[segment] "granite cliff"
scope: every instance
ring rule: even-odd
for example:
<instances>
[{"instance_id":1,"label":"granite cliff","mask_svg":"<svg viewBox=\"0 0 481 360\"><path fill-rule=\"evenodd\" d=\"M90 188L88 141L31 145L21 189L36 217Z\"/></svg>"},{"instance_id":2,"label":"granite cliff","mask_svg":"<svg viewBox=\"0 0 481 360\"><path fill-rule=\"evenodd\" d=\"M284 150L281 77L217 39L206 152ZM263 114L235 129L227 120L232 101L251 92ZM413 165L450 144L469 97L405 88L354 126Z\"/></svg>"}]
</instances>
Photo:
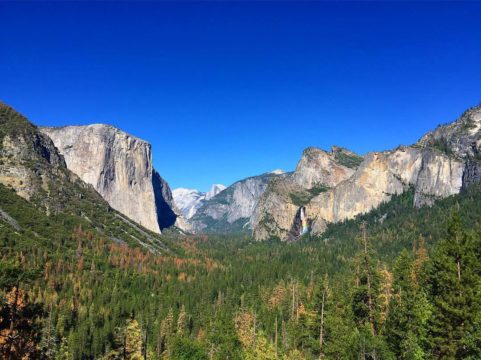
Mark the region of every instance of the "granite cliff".
<instances>
[{"instance_id":1,"label":"granite cliff","mask_svg":"<svg viewBox=\"0 0 481 360\"><path fill-rule=\"evenodd\" d=\"M93 187L67 168L65 160L51 139L23 116L7 105L0 102L0 189L9 193L8 199L0 198L0 218L18 231L27 234L32 230L25 228L21 228L14 216L6 211L15 199L20 197L28 201L30 208L34 208L36 212L45 214L31 221L44 221L42 227L47 233L32 232L28 235L42 241L46 235L49 241L57 241L58 231L85 232L89 236L98 236L118 244L128 244L133 243L143 246L153 253L158 254L170 251L161 240L160 236L135 223L121 213L112 208Z\"/></svg>"},{"instance_id":2,"label":"granite cliff","mask_svg":"<svg viewBox=\"0 0 481 360\"><path fill-rule=\"evenodd\" d=\"M334 146L329 152L313 147L305 149L294 172L284 174L272 179L268 184L266 191L262 195L253 212L251 223L256 239L265 239L271 236L276 236L280 238L292 238L297 235L291 231L294 224L296 215L299 209L307 204L314 198L320 194L328 191L353 175L362 158L349 150Z\"/></svg>"},{"instance_id":3,"label":"granite cliff","mask_svg":"<svg viewBox=\"0 0 481 360\"><path fill-rule=\"evenodd\" d=\"M254 237L259 240L275 237L292 241L298 239L308 225L313 234L322 233L328 224L339 222L369 211L390 200L392 196L413 188L415 194L413 206L431 206L435 200L456 194L472 184L481 182L481 106L470 109L454 122L440 126L425 135L415 144L381 152L373 152L360 156L349 150L333 146L330 152L312 147L305 149L294 172L288 173L277 171L241 180L228 187L216 186L207 194L181 188L173 194L165 180L153 169L151 144L108 125L70 126L59 128L37 128L8 106L0 104L1 115L0 142L0 183L15 190L17 194L45 209L47 213L61 211L62 201L51 201L53 193L63 186L50 186L51 182L73 182L86 189L91 185L111 207L147 229L159 233L163 229L174 225L187 232L224 232L253 231Z\"/></svg>"},{"instance_id":4,"label":"granite cliff","mask_svg":"<svg viewBox=\"0 0 481 360\"><path fill-rule=\"evenodd\" d=\"M256 239L261 240L274 236L282 239L293 240L299 237L299 209L303 207L309 219L311 231L315 234L322 233L328 223L333 223L352 218L368 211L391 199L392 195L402 193L411 187L415 190L414 206L430 205L437 199L456 194L464 187L481 180L480 152L481 140L481 106L467 110L456 122L441 126L424 136L414 145L388 151L368 153L363 159L349 151L334 147L330 153L311 148L306 149L294 173L270 182L255 208L252 220L253 232Z\"/></svg>"},{"instance_id":5,"label":"granite cliff","mask_svg":"<svg viewBox=\"0 0 481 360\"><path fill-rule=\"evenodd\" d=\"M153 169L151 145L147 142L109 125L96 124L85 126L45 127L40 130L50 138L63 156L68 168L87 183L92 185L105 200L115 209L149 230L160 233L161 229L174 225L179 214L174 205L171 191L166 181Z\"/></svg>"}]
</instances>

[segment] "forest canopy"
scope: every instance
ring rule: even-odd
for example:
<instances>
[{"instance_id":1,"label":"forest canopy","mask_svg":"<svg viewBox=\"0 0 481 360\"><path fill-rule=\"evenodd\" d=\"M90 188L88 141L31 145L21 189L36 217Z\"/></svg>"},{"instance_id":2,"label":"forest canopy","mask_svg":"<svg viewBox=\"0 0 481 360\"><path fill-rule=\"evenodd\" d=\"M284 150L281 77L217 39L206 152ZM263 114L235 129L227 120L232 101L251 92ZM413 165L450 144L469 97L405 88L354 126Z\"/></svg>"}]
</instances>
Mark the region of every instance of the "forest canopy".
<instances>
[{"instance_id":1,"label":"forest canopy","mask_svg":"<svg viewBox=\"0 0 481 360\"><path fill-rule=\"evenodd\" d=\"M433 207L412 208L413 192L407 192L367 214L339 224L331 225L321 237L304 236L299 242L287 243L275 240L256 242L248 235L179 236L173 233L163 235L174 251L159 255L142 248L114 242L87 229L72 218L66 227L64 218L46 217L35 207L5 188L1 187L4 210L20 212L17 229L6 221L0 222L0 296L0 350L3 358L86 359L356 359L417 359L438 358L475 359L481 357L481 212L478 205L481 198L481 188L474 186L460 194L437 202Z\"/></svg>"}]
</instances>

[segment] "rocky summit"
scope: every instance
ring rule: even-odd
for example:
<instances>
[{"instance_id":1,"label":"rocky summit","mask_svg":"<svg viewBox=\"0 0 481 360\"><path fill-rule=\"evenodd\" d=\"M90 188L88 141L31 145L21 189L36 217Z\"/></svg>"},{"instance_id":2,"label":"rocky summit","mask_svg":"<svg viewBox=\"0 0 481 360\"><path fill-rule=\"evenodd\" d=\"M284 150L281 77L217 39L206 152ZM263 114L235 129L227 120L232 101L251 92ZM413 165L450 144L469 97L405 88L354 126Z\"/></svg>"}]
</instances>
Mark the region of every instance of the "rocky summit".
<instances>
[{"instance_id":1,"label":"rocky summit","mask_svg":"<svg viewBox=\"0 0 481 360\"><path fill-rule=\"evenodd\" d=\"M330 153L314 148L309 148L305 150L294 173L280 177L270 182L265 192L261 197L254 211L252 221L254 237L260 241L274 236L282 239L293 240L300 236L299 216L301 207L308 218L311 233L318 234L323 232L327 224L339 222L367 212L385 202L389 201L393 195L400 194L413 187L415 193L413 206L432 205L435 200L459 193L461 189L473 183L481 181L480 155L481 137L481 106L467 110L456 122L441 126L424 136L415 144L388 151L367 153L363 158L347 150L335 146Z\"/></svg>"}]
</instances>

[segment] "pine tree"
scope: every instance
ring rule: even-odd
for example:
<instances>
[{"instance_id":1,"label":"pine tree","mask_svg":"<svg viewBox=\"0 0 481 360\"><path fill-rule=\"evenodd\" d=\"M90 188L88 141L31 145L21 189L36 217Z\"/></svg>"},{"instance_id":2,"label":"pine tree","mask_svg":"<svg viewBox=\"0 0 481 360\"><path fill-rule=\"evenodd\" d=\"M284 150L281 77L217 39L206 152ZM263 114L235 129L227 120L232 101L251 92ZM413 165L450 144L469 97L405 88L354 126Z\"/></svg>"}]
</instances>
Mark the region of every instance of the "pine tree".
<instances>
[{"instance_id":1,"label":"pine tree","mask_svg":"<svg viewBox=\"0 0 481 360\"><path fill-rule=\"evenodd\" d=\"M236 315L234 320L235 324L235 328L237 333L238 338L244 349L251 349L255 342L255 330L254 326L255 320L255 315L250 311L243 309Z\"/></svg>"},{"instance_id":2,"label":"pine tree","mask_svg":"<svg viewBox=\"0 0 481 360\"><path fill-rule=\"evenodd\" d=\"M423 247L417 252L416 259L406 250L403 251L396 261L394 268L393 296L389 306L389 311L384 334L393 353L400 359L425 359L426 353L428 336L427 331L427 322L431 315L431 306L428 300L426 293L419 282L421 276L420 272L424 271L422 264L425 260Z\"/></svg>"},{"instance_id":3,"label":"pine tree","mask_svg":"<svg viewBox=\"0 0 481 360\"><path fill-rule=\"evenodd\" d=\"M8 360L26 357L40 357L39 343L41 338L40 319L43 315L41 304L30 301L29 296L21 289L22 285L30 283L39 276L38 270L29 270L22 267L23 260L18 264L6 263L0 261L0 288L6 295L0 297L0 353L1 357Z\"/></svg>"},{"instance_id":4,"label":"pine tree","mask_svg":"<svg viewBox=\"0 0 481 360\"><path fill-rule=\"evenodd\" d=\"M318 295L318 300L317 309L319 317L318 324L319 322L319 358L322 359L325 357L324 347L326 330L325 325L325 321L327 310L327 305L326 307L329 295L330 297L329 281L326 275L323 282L322 287Z\"/></svg>"},{"instance_id":5,"label":"pine tree","mask_svg":"<svg viewBox=\"0 0 481 360\"><path fill-rule=\"evenodd\" d=\"M361 234L362 249L357 258L358 263L357 265L358 271L356 283L357 284L353 298L352 306L355 319L359 327L362 328L367 325L372 336L376 336L378 321L377 305L376 301L379 297L379 277L372 255L372 251L368 242L366 226L364 222L361 226Z\"/></svg>"},{"instance_id":6,"label":"pine tree","mask_svg":"<svg viewBox=\"0 0 481 360\"><path fill-rule=\"evenodd\" d=\"M116 334L115 341L113 349L109 351L105 358L109 360L139 360L143 359L142 352L142 332L139 323L134 319L128 319L124 327L117 329Z\"/></svg>"},{"instance_id":7,"label":"pine tree","mask_svg":"<svg viewBox=\"0 0 481 360\"><path fill-rule=\"evenodd\" d=\"M223 311L219 311L209 326L208 331L209 334L207 338L207 348L210 352L211 358L220 360L228 358L233 360L242 358L241 353L241 348L242 346L238 336L234 322L235 314Z\"/></svg>"},{"instance_id":8,"label":"pine tree","mask_svg":"<svg viewBox=\"0 0 481 360\"><path fill-rule=\"evenodd\" d=\"M430 331L433 356L447 358L481 358L481 270L479 252L481 244L479 236L475 238L464 231L461 226L461 220L458 214L454 214L448 226L448 237L440 243L432 258L430 271L431 293L434 308Z\"/></svg>"},{"instance_id":9,"label":"pine tree","mask_svg":"<svg viewBox=\"0 0 481 360\"><path fill-rule=\"evenodd\" d=\"M172 330L174 319L173 311L171 307L165 319L163 319L160 325L160 329L158 338L157 343L157 350L156 350L158 357L165 353L168 349L168 343L170 339L172 334Z\"/></svg>"},{"instance_id":10,"label":"pine tree","mask_svg":"<svg viewBox=\"0 0 481 360\"><path fill-rule=\"evenodd\" d=\"M53 326L52 313L52 305L50 305L49 313L42 330L42 336L40 344L40 347L46 359L55 359L57 351L57 341L58 341L55 327Z\"/></svg>"},{"instance_id":11,"label":"pine tree","mask_svg":"<svg viewBox=\"0 0 481 360\"><path fill-rule=\"evenodd\" d=\"M352 315L357 327L358 333L358 344L352 348L357 348L358 355L361 359L366 359L389 358L391 355L387 349L384 340L380 335L382 314L382 307L380 303L381 296L380 277L379 271L374 260L374 255L368 240L366 223L362 223L360 228L361 230L361 240L362 250L358 253L356 266L357 270L354 289L351 302Z\"/></svg>"},{"instance_id":12,"label":"pine tree","mask_svg":"<svg viewBox=\"0 0 481 360\"><path fill-rule=\"evenodd\" d=\"M172 348L172 359L179 360L208 360L208 357L203 347L199 343L184 337L177 337L173 343Z\"/></svg>"},{"instance_id":13,"label":"pine tree","mask_svg":"<svg viewBox=\"0 0 481 360\"><path fill-rule=\"evenodd\" d=\"M352 351L355 347L355 340L358 334L358 331L352 315L351 307L349 303L349 299L343 299L340 294L328 293L325 302L325 312L322 353L321 352L319 358L334 359L342 359L355 357Z\"/></svg>"},{"instance_id":14,"label":"pine tree","mask_svg":"<svg viewBox=\"0 0 481 360\"><path fill-rule=\"evenodd\" d=\"M289 352L289 353L283 356L282 359L285 360L305 360L306 358L304 354L299 350L298 349L294 349L290 351Z\"/></svg>"}]
</instances>

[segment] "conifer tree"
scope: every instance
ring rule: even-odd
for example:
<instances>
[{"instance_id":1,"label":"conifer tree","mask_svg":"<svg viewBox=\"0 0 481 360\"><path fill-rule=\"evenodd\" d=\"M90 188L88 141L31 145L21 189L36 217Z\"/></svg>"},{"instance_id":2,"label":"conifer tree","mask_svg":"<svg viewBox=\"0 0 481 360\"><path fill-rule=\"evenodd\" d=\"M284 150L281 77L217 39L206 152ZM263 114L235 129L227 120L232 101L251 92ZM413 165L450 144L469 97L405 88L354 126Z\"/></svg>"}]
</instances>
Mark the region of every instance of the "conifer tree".
<instances>
[{"instance_id":1,"label":"conifer tree","mask_svg":"<svg viewBox=\"0 0 481 360\"><path fill-rule=\"evenodd\" d=\"M417 252L416 259L406 250L403 251L396 261L394 268L393 297L389 306L389 311L384 334L393 353L400 359L424 359L426 356L427 342L427 323L431 313L431 306L428 301L426 293L419 282L420 274L423 270L422 265L424 250L423 248Z\"/></svg>"},{"instance_id":2,"label":"conifer tree","mask_svg":"<svg viewBox=\"0 0 481 360\"><path fill-rule=\"evenodd\" d=\"M168 344L171 338L174 319L173 311L171 307L166 317L161 321L159 335L157 343L157 351L158 357L168 351Z\"/></svg>"},{"instance_id":3,"label":"conifer tree","mask_svg":"<svg viewBox=\"0 0 481 360\"><path fill-rule=\"evenodd\" d=\"M455 213L450 221L448 229L448 237L439 244L432 258L430 271L431 293L434 308L430 331L432 353L435 357L452 358L481 358L481 271L479 253L481 243L480 238L469 235L462 229L460 216Z\"/></svg>"},{"instance_id":4,"label":"conifer tree","mask_svg":"<svg viewBox=\"0 0 481 360\"><path fill-rule=\"evenodd\" d=\"M361 232L361 250L357 256L357 261L356 265L357 271L351 303L352 315L357 327L358 344L351 348L357 350L357 356L363 359L368 359L389 358L391 355L387 349L383 339L380 335L381 329L381 307L378 301L381 299L380 282L380 277L377 265L374 260L374 255L368 240L366 224L364 221L360 226Z\"/></svg>"},{"instance_id":5,"label":"conifer tree","mask_svg":"<svg viewBox=\"0 0 481 360\"><path fill-rule=\"evenodd\" d=\"M123 327L118 329L117 330L114 347L106 356L105 359L112 360L139 360L143 359L142 352L142 332L139 323L134 319L128 319Z\"/></svg>"},{"instance_id":6,"label":"conifer tree","mask_svg":"<svg viewBox=\"0 0 481 360\"><path fill-rule=\"evenodd\" d=\"M361 241L362 249L357 258L357 265L358 271L355 289L353 299L352 306L355 319L359 327L363 328L366 324L372 336L375 336L377 332L377 317L378 317L376 300L379 298L379 278L376 267L373 260L372 254L372 250L368 242L366 225L364 222L361 226Z\"/></svg>"},{"instance_id":7,"label":"conifer tree","mask_svg":"<svg viewBox=\"0 0 481 360\"><path fill-rule=\"evenodd\" d=\"M43 311L40 304L32 302L27 294L22 289L22 285L30 283L39 276L38 270L34 270L24 269L21 264L23 261L19 264L0 262L0 290L6 293L4 297L0 292L0 353L1 357L8 360L26 357L40 357L40 351L39 344L41 337L41 328L39 319L43 316Z\"/></svg>"},{"instance_id":8,"label":"conifer tree","mask_svg":"<svg viewBox=\"0 0 481 360\"><path fill-rule=\"evenodd\" d=\"M182 337L177 337L173 343L172 348L172 359L179 360L208 360L208 357L203 347L199 343L188 338Z\"/></svg>"},{"instance_id":9,"label":"conifer tree","mask_svg":"<svg viewBox=\"0 0 481 360\"><path fill-rule=\"evenodd\" d=\"M263 332L259 332L256 338L255 346L251 350L246 352L245 356L245 360L275 360L279 357L277 357L274 344L273 344L268 340Z\"/></svg>"}]
</instances>

